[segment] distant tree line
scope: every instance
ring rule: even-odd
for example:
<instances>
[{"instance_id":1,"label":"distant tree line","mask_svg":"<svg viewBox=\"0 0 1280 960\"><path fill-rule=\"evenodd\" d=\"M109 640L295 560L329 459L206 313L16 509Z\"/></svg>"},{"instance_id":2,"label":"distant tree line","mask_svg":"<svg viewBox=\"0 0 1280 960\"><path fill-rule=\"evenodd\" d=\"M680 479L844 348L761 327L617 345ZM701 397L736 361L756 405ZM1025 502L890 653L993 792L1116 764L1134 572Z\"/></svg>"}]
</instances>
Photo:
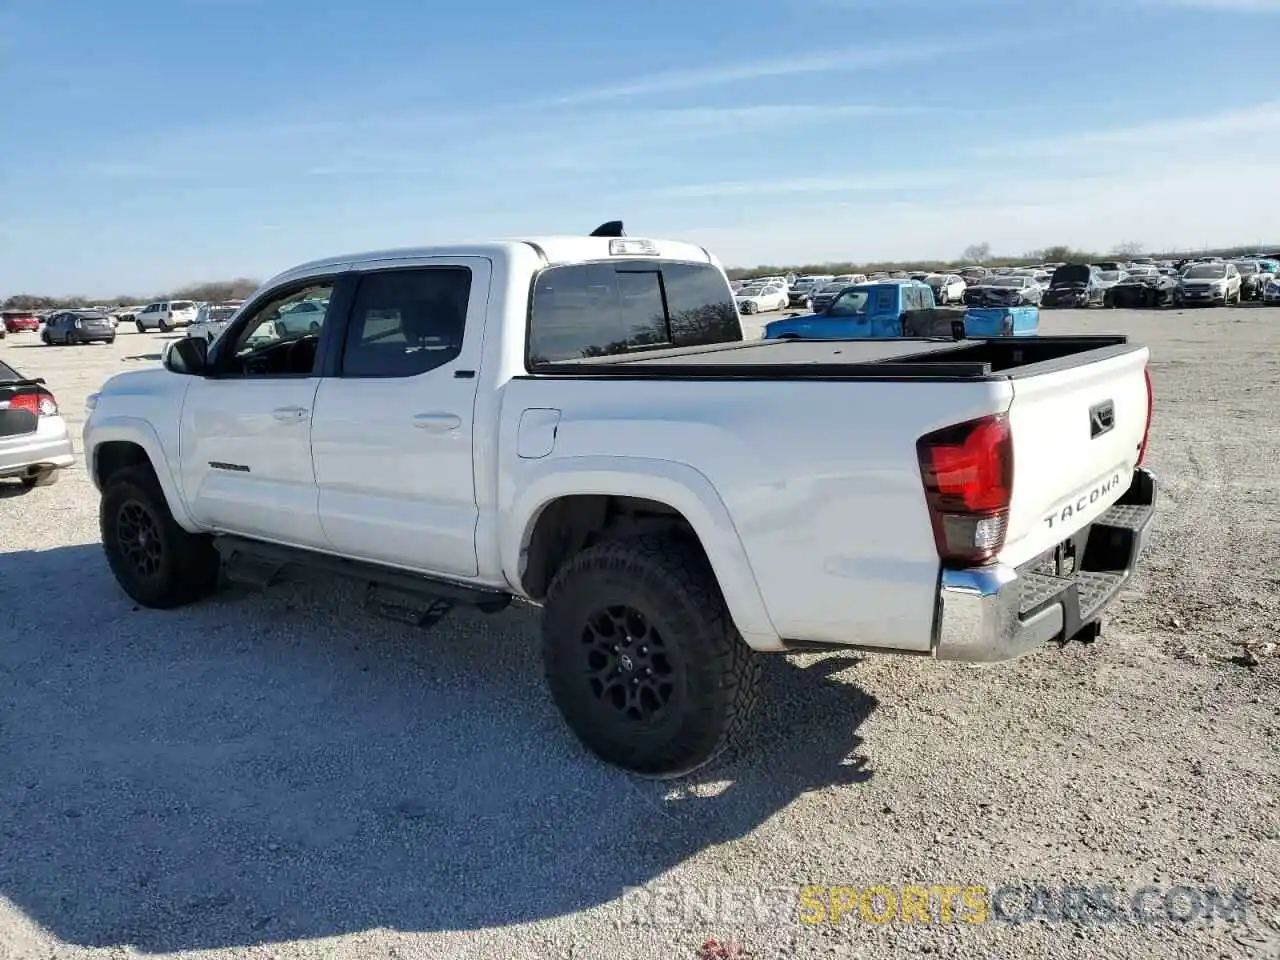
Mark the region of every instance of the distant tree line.
<instances>
[{"instance_id":1,"label":"distant tree line","mask_svg":"<svg viewBox=\"0 0 1280 960\"><path fill-rule=\"evenodd\" d=\"M727 268L728 275L733 279L779 274L844 274L922 270L951 272L964 265L1028 266L1049 262L1095 262L1103 260L1124 260L1145 254L1143 244L1127 240L1108 253L1082 250L1065 245L1056 245L1028 252L1018 256L994 256L989 243L975 243L966 248L958 260L922 260L857 263L848 262L809 263L794 265L762 265L750 268L742 267ZM1157 259L1175 260L1199 256L1216 255L1228 258L1259 252L1258 246L1249 245L1214 250L1153 252L1144 255ZM1278 244L1264 249L1271 251L1280 249Z\"/></svg>"},{"instance_id":2,"label":"distant tree line","mask_svg":"<svg viewBox=\"0 0 1280 960\"><path fill-rule=\"evenodd\" d=\"M4 309L27 310L69 309L92 306L107 306L111 307L146 304L159 301L174 300L190 300L200 302L215 302L247 298L260 285L259 281L248 278L238 278L233 280L208 282L185 286L166 293L147 296L120 295L106 298L93 298L82 296L66 296L56 297L22 294L10 296L0 304Z\"/></svg>"}]
</instances>

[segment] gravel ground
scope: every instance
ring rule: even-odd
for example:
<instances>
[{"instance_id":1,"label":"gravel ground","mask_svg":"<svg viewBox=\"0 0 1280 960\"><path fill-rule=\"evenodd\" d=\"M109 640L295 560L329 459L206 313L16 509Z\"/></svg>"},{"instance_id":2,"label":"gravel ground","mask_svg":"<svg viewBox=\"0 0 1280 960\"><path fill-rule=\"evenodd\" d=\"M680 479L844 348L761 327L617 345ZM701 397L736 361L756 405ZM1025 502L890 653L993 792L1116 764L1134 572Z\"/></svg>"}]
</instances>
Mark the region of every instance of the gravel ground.
<instances>
[{"instance_id":1,"label":"gravel ground","mask_svg":"<svg viewBox=\"0 0 1280 960\"><path fill-rule=\"evenodd\" d=\"M111 580L97 542L96 494L79 465L56 486L27 492L0 482L0 958L175 954L226 957L697 958L703 940L737 941L754 957L807 956L1280 957L1280 820L1277 805L1280 658L1239 645L1272 640L1280 595L1276 421L1280 416L1280 311L1247 308L1193 312L1045 312L1045 331L1121 331L1152 345L1157 408L1150 459L1164 486L1144 571L1114 609L1102 639L988 669L838 653L770 659L755 734L738 752L688 780L662 784L631 779L586 757L559 722L540 681L533 612L455 613L430 633L364 615L355 597L330 583L226 593L193 608L164 614L133 608ZM1144 886L1251 890L1243 918L1173 922L1157 904L1154 920L919 923L799 922L799 886L1042 885L1054 892L1079 883L1114 886L1123 896ZM0 341L0 356L28 375L45 375L79 434L85 396L110 373L157 362L161 336L122 333L113 347L40 348L31 334Z\"/></svg>"}]
</instances>

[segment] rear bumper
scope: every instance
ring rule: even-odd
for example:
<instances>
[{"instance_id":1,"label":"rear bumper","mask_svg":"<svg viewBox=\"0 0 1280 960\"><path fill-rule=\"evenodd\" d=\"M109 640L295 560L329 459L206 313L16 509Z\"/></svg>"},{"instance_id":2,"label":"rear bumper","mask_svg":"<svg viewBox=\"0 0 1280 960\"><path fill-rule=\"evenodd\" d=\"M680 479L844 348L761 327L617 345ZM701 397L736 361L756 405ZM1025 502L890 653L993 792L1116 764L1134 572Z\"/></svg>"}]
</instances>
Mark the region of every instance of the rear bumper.
<instances>
[{"instance_id":1,"label":"rear bumper","mask_svg":"<svg viewBox=\"0 0 1280 960\"><path fill-rule=\"evenodd\" d=\"M17 437L0 439L0 477L24 476L36 469L50 466L65 467L74 464L73 448L64 419L57 417L41 417L35 433Z\"/></svg>"},{"instance_id":2,"label":"rear bumper","mask_svg":"<svg viewBox=\"0 0 1280 960\"><path fill-rule=\"evenodd\" d=\"M1068 640L1097 620L1135 570L1155 508L1156 480L1148 470L1136 469L1128 492L1090 527L1086 546L1078 559L1078 569L1064 577L1038 570L1035 562L1017 569L1001 564L957 570L944 570L941 576L933 655L940 659L990 663L1014 659L1051 642Z\"/></svg>"}]
</instances>

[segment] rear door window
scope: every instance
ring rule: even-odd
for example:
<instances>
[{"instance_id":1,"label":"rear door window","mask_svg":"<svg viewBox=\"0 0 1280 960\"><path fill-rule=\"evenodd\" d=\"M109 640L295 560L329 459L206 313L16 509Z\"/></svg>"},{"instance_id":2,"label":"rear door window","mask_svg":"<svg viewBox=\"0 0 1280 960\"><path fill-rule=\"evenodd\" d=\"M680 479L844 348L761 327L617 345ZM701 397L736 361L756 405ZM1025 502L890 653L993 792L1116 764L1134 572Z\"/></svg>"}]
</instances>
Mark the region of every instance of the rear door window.
<instances>
[{"instance_id":1,"label":"rear door window","mask_svg":"<svg viewBox=\"0 0 1280 960\"><path fill-rule=\"evenodd\" d=\"M457 358L461 354L472 281L471 269L459 265L372 272L361 278L347 329L341 369L343 377L410 377L425 373Z\"/></svg>"},{"instance_id":2,"label":"rear door window","mask_svg":"<svg viewBox=\"0 0 1280 960\"><path fill-rule=\"evenodd\" d=\"M535 278L530 310L528 366L670 347L695 346L742 341L742 331L732 293L723 273L713 265L647 260L627 260L566 265L545 269Z\"/></svg>"}]
</instances>

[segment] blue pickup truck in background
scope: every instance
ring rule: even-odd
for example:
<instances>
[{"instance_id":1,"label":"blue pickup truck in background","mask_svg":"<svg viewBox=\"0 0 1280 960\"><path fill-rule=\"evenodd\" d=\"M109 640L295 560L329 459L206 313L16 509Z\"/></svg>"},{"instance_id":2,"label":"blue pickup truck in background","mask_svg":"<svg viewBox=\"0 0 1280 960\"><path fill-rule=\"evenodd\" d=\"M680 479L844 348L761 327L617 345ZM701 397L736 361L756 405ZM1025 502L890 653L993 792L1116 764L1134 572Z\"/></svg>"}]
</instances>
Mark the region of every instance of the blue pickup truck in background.
<instances>
[{"instance_id":1,"label":"blue pickup truck in background","mask_svg":"<svg viewBox=\"0 0 1280 960\"><path fill-rule=\"evenodd\" d=\"M764 329L764 339L853 339L951 336L954 323L963 321L965 334L973 337L1034 336L1038 330L1039 310L1032 307L947 309L937 307L931 286L917 281L889 281L851 285L844 289L823 312L787 317L770 322Z\"/></svg>"}]
</instances>

